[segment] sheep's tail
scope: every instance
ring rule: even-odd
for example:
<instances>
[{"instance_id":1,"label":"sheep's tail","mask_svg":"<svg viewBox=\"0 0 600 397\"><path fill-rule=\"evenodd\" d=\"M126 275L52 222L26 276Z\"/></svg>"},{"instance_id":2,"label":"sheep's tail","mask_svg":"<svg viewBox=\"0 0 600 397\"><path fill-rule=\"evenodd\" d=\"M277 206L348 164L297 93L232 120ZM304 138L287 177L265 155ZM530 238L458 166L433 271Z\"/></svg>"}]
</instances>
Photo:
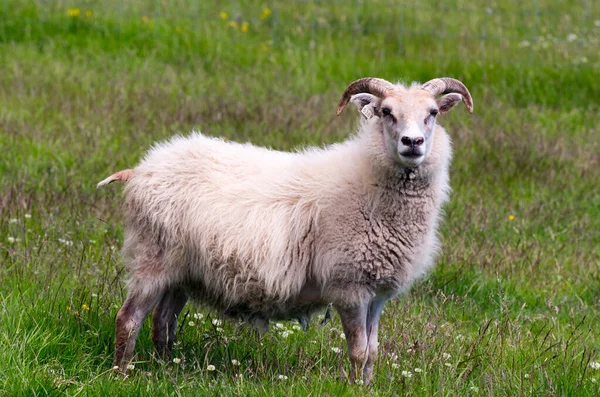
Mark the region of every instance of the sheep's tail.
<instances>
[{"instance_id":1,"label":"sheep's tail","mask_svg":"<svg viewBox=\"0 0 600 397\"><path fill-rule=\"evenodd\" d=\"M100 188L113 182L123 182L123 183L127 181L133 176L135 171L132 169L127 169L118 172L110 176L97 184L97 188Z\"/></svg>"}]
</instances>

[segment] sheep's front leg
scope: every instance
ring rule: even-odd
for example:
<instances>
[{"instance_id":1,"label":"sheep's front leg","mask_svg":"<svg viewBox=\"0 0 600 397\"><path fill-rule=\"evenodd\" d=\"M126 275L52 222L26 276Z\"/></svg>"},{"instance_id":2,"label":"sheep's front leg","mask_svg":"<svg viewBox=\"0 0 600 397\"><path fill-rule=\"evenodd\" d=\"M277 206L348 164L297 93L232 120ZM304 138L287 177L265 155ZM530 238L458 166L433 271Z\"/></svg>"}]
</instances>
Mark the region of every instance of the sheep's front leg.
<instances>
[{"instance_id":1,"label":"sheep's front leg","mask_svg":"<svg viewBox=\"0 0 600 397\"><path fill-rule=\"evenodd\" d=\"M139 290L130 291L130 292L125 302L119 311L116 318L115 341L115 351L114 366L118 366L121 371L126 372L127 366L132 358L135 345L138 334L143 322L149 313L163 295L163 290L154 290L148 293L143 293Z\"/></svg>"},{"instance_id":2,"label":"sheep's front leg","mask_svg":"<svg viewBox=\"0 0 600 397\"><path fill-rule=\"evenodd\" d=\"M356 375L362 373L368 354L368 341L366 329L367 314L369 301L353 306L335 306L340 316L346 339L349 352L349 356L351 364L350 373L350 379L352 382L356 381Z\"/></svg>"},{"instance_id":3,"label":"sheep's front leg","mask_svg":"<svg viewBox=\"0 0 600 397\"><path fill-rule=\"evenodd\" d=\"M378 328L380 316L387 301L387 298L383 297L376 297L371 301L368 312L366 327L368 339L368 355L366 364L363 373L364 382L367 384L371 382L372 378L374 363L377 357L378 351Z\"/></svg>"},{"instance_id":4,"label":"sheep's front leg","mask_svg":"<svg viewBox=\"0 0 600 397\"><path fill-rule=\"evenodd\" d=\"M167 359L171 357L178 317L186 303L188 299L186 292L181 288L170 288L163 296L155 308L152 315L152 337L155 348L160 357Z\"/></svg>"}]
</instances>

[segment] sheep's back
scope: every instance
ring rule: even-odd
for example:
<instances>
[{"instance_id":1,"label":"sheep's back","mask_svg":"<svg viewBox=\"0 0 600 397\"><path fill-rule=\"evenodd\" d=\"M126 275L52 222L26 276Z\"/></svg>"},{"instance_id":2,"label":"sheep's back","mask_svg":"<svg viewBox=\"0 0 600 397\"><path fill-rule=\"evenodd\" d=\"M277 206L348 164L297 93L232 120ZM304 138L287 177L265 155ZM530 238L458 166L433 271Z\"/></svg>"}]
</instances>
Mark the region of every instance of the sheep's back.
<instances>
[{"instance_id":1,"label":"sheep's back","mask_svg":"<svg viewBox=\"0 0 600 397\"><path fill-rule=\"evenodd\" d=\"M165 263L174 270L187 266L192 275L204 279L211 278L211 285L219 290L232 288L231 283L248 286L251 281L268 297L285 299L299 290L304 282L307 258L294 257L295 244L310 227L312 206L306 199L307 195L298 189L291 171L298 155L229 142L194 134L187 138L178 137L168 142L155 146L135 169L135 175L126 186L126 206L129 228L136 229L143 224L165 250L177 251L178 255L170 255L171 260L185 263Z\"/></svg>"}]
</instances>

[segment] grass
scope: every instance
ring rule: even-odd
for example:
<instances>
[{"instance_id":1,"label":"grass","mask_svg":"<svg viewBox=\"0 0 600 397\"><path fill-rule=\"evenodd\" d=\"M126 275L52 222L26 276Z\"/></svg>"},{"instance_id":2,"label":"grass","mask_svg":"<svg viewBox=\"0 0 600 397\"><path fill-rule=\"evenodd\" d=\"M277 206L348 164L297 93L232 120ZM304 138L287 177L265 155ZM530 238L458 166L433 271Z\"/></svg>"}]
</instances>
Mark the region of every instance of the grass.
<instances>
[{"instance_id":1,"label":"grass","mask_svg":"<svg viewBox=\"0 0 600 397\"><path fill-rule=\"evenodd\" d=\"M538 1L532 7L516 1L483 2L459 1L450 7L426 0L412 7L379 2L300 1L289 3L191 1L155 2L46 2L5 0L0 6L0 322L0 395L144 395L148 394L291 395L599 395L600 372L592 367L600 358L600 164L597 115L600 29L599 6L591 1L567 5L555 0ZM434 272L404 296L388 304L382 318L380 355L373 385L367 389L346 383L347 360L338 317L323 328L313 327L305 335L286 322L260 339L252 329L228 322L212 325L218 315L205 308L186 305L175 352L180 364L162 363L153 357L148 323L139 337L134 375L126 379L111 372L114 317L124 298L123 270L118 251L123 238L119 187L96 191L95 184L112 172L135 164L152 142L197 128L209 134L286 150L305 145L342 141L355 127L356 114L333 117L337 99L349 81L368 75L412 81L447 75L463 80L471 90L476 105L473 117L458 108L442 120L454 140L455 156L451 172L453 192L441 230L444 248Z\"/></svg>"}]
</instances>

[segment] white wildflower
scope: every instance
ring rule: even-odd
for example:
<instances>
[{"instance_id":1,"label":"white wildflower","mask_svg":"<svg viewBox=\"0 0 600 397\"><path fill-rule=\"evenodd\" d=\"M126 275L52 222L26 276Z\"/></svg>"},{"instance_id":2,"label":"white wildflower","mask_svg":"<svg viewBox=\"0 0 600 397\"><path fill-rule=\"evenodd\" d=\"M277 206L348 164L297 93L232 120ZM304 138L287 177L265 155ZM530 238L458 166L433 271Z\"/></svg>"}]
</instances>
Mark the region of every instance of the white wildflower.
<instances>
[{"instance_id":1,"label":"white wildflower","mask_svg":"<svg viewBox=\"0 0 600 397\"><path fill-rule=\"evenodd\" d=\"M232 359L231 361L232 365L236 366L240 366L241 365L239 361L235 359Z\"/></svg>"},{"instance_id":2,"label":"white wildflower","mask_svg":"<svg viewBox=\"0 0 600 397\"><path fill-rule=\"evenodd\" d=\"M18 219L14 218L13 218L8 221L10 222L8 223L13 224L18 222Z\"/></svg>"},{"instance_id":3,"label":"white wildflower","mask_svg":"<svg viewBox=\"0 0 600 397\"><path fill-rule=\"evenodd\" d=\"M194 319L199 320L203 319L204 315L201 313L194 313L193 316Z\"/></svg>"},{"instance_id":4,"label":"white wildflower","mask_svg":"<svg viewBox=\"0 0 600 397\"><path fill-rule=\"evenodd\" d=\"M447 362L443 364L447 367L451 367L452 365L453 364Z\"/></svg>"},{"instance_id":5,"label":"white wildflower","mask_svg":"<svg viewBox=\"0 0 600 397\"><path fill-rule=\"evenodd\" d=\"M278 379L281 380L286 380L289 378L285 375L280 375L282 374L278 375Z\"/></svg>"},{"instance_id":6,"label":"white wildflower","mask_svg":"<svg viewBox=\"0 0 600 397\"><path fill-rule=\"evenodd\" d=\"M577 40L577 35L573 33L569 33L567 37L567 41L569 42L573 42L573 41Z\"/></svg>"},{"instance_id":7,"label":"white wildflower","mask_svg":"<svg viewBox=\"0 0 600 397\"><path fill-rule=\"evenodd\" d=\"M286 330L286 331L281 332L281 334L280 334L283 338L287 338L289 335L293 334L293 331Z\"/></svg>"},{"instance_id":8,"label":"white wildflower","mask_svg":"<svg viewBox=\"0 0 600 397\"><path fill-rule=\"evenodd\" d=\"M600 18L599 20L595 20L594 23L594 24L596 27L600 27Z\"/></svg>"},{"instance_id":9,"label":"white wildflower","mask_svg":"<svg viewBox=\"0 0 600 397\"><path fill-rule=\"evenodd\" d=\"M472 392L477 393L478 393L479 389L477 386L472 386L469 388Z\"/></svg>"},{"instance_id":10,"label":"white wildflower","mask_svg":"<svg viewBox=\"0 0 600 397\"><path fill-rule=\"evenodd\" d=\"M15 237L9 236L8 235L7 240L10 243L14 243L18 240Z\"/></svg>"},{"instance_id":11,"label":"white wildflower","mask_svg":"<svg viewBox=\"0 0 600 397\"><path fill-rule=\"evenodd\" d=\"M188 325L191 327L195 327L196 325L197 324L193 321L189 321Z\"/></svg>"},{"instance_id":12,"label":"white wildflower","mask_svg":"<svg viewBox=\"0 0 600 397\"><path fill-rule=\"evenodd\" d=\"M277 323L276 322L275 327L279 329L283 329L285 328L283 324L281 323Z\"/></svg>"},{"instance_id":13,"label":"white wildflower","mask_svg":"<svg viewBox=\"0 0 600 397\"><path fill-rule=\"evenodd\" d=\"M389 356L391 360L396 360L398 359L398 355L395 353L391 352L390 354L389 352Z\"/></svg>"},{"instance_id":14,"label":"white wildflower","mask_svg":"<svg viewBox=\"0 0 600 397\"><path fill-rule=\"evenodd\" d=\"M173 360L172 360L174 364L178 364L182 361L181 360L180 358L173 358Z\"/></svg>"},{"instance_id":15,"label":"white wildflower","mask_svg":"<svg viewBox=\"0 0 600 397\"><path fill-rule=\"evenodd\" d=\"M213 325L217 326L221 326L222 324L221 320L217 319L213 319L212 322Z\"/></svg>"},{"instance_id":16,"label":"white wildflower","mask_svg":"<svg viewBox=\"0 0 600 397\"><path fill-rule=\"evenodd\" d=\"M224 329L220 327L216 327L216 331L220 333L224 332Z\"/></svg>"},{"instance_id":17,"label":"white wildflower","mask_svg":"<svg viewBox=\"0 0 600 397\"><path fill-rule=\"evenodd\" d=\"M519 42L518 46L522 48L529 47L531 46L530 42L526 40L522 40L524 41Z\"/></svg>"},{"instance_id":18,"label":"white wildflower","mask_svg":"<svg viewBox=\"0 0 600 397\"><path fill-rule=\"evenodd\" d=\"M524 377L525 379L529 379L530 377L531 376L527 373L523 375L525 376Z\"/></svg>"},{"instance_id":19,"label":"white wildflower","mask_svg":"<svg viewBox=\"0 0 600 397\"><path fill-rule=\"evenodd\" d=\"M340 338L345 340L346 338L346 337L345 333L341 332L343 333L340 333Z\"/></svg>"},{"instance_id":20,"label":"white wildflower","mask_svg":"<svg viewBox=\"0 0 600 397\"><path fill-rule=\"evenodd\" d=\"M211 371L215 371L216 369L216 367L214 365L210 364L207 366L207 370L213 372Z\"/></svg>"},{"instance_id":21,"label":"white wildflower","mask_svg":"<svg viewBox=\"0 0 600 397\"><path fill-rule=\"evenodd\" d=\"M119 370L120 369L118 365L115 366L114 365L112 369L115 370Z\"/></svg>"},{"instance_id":22,"label":"white wildflower","mask_svg":"<svg viewBox=\"0 0 600 397\"><path fill-rule=\"evenodd\" d=\"M461 341L462 339L463 341L465 337L463 336L465 335L460 334L458 334L455 339Z\"/></svg>"},{"instance_id":23,"label":"white wildflower","mask_svg":"<svg viewBox=\"0 0 600 397\"><path fill-rule=\"evenodd\" d=\"M337 354L341 352L341 349L338 347L332 347L331 350L335 353Z\"/></svg>"},{"instance_id":24,"label":"white wildflower","mask_svg":"<svg viewBox=\"0 0 600 397\"><path fill-rule=\"evenodd\" d=\"M592 369L599 370L600 368L600 362L597 362L593 361L595 362L590 362L589 365Z\"/></svg>"},{"instance_id":25,"label":"white wildflower","mask_svg":"<svg viewBox=\"0 0 600 397\"><path fill-rule=\"evenodd\" d=\"M23 216L27 219L31 219L32 217L32 215L28 213Z\"/></svg>"},{"instance_id":26,"label":"white wildflower","mask_svg":"<svg viewBox=\"0 0 600 397\"><path fill-rule=\"evenodd\" d=\"M363 385L364 383L365 382L361 379L357 379L355 382L355 384L359 385Z\"/></svg>"},{"instance_id":27,"label":"white wildflower","mask_svg":"<svg viewBox=\"0 0 600 397\"><path fill-rule=\"evenodd\" d=\"M596 378L592 378L590 379L592 383L596 383L597 382Z\"/></svg>"},{"instance_id":28,"label":"white wildflower","mask_svg":"<svg viewBox=\"0 0 600 397\"><path fill-rule=\"evenodd\" d=\"M135 365L133 364L128 364L126 368L128 369L126 370L130 370L130 371L135 369Z\"/></svg>"},{"instance_id":29,"label":"white wildflower","mask_svg":"<svg viewBox=\"0 0 600 397\"><path fill-rule=\"evenodd\" d=\"M416 373L422 373L424 372L423 369L419 368L415 368L414 371Z\"/></svg>"},{"instance_id":30,"label":"white wildflower","mask_svg":"<svg viewBox=\"0 0 600 397\"><path fill-rule=\"evenodd\" d=\"M442 355L442 358L447 361L448 360L452 359L451 358L451 355L449 353L445 353L445 351Z\"/></svg>"},{"instance_id":31,"label":"white wildflower","mask_svg":"<svg viewBox=\"0 0 600 397\"><path fill-rule=\"evenodd\" d=\"M60 238L59 237L58 241L63 244L67 246L71 246L73 245L73 241Z\"/></svg>"},{"instance_id":32,"label":"white wildflower","mask_svg":"<svg viewBox=\"0 0 600 397\"><path fill-rule=\"evenodd\" d=\"M413 375L410 371L404 370L401 372L402 377L403 376L409 378L411 378Z\"/></svg>"},{"instance_id":33,"label":"white wildflower","mask_svg":"<svg viewBox=\"0 0 600 397\"><path fill-rule=\"evenodd\" d=\"M302 330L302 327L300 325L296 324L292 326L293 330L300 331Z\"/></svg>"},{"instance_id":34,"label":"white wildflower","mask_svg":"<svg viewBox=\"0 0 600 397\"><path fill-rule=\"evenodd\" d=\"M392 363L391 366L393 369L397 369L401 366L397 363Z\"/></svg>"}]
</instances>

